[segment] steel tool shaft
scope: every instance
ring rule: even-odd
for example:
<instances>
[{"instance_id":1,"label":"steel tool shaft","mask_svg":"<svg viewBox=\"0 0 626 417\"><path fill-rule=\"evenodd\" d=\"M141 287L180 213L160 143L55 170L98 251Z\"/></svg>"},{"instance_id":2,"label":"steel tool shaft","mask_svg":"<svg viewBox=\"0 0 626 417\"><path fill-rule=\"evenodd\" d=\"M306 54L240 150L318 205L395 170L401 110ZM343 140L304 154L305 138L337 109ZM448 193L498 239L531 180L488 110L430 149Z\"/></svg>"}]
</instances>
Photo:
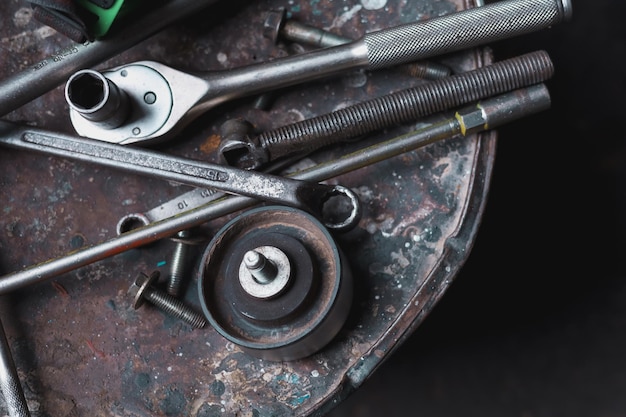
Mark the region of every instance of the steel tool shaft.
<instances>
[{"instance_id":1,"label":"steel tool shaft","mask_svg":"<svg viewBox=\"0 0 626 417\"><path fill-rule=\"evenodd\" d=\"M440 140L458 135L466 136L473 132L488 130L550 108L550 95L544 83L484 100L469 108L458 111L455 115L437 124L420 129L406 135L380 143L341 158L292 174L293 178L311 181L322 181L401 154ZM79 250L65 256L49 260L0 277L0 295L37 283L134 248L171 236L178 231L201 225L206 222L219 217L253 205L258 201L252 198L239 196L229 196L168 219L153 223L96 245Z\"/></svg>"},{"instance_id":2,"label":"steel tool shaft","mask_svg":"<svg viewBox=\"0 0 626 417\"><path fill-rule=\"evenodd\" d=\"M275 175L172 156L154 151L108 143L29 127L8 122L0 121L0 144L15 148L53 155L114 168L189 185L214 188L226 192L246 196L299 208L317 216L328 228L345 229L353 227L358 220L360 210L357 197L345 187L298 180ZM349 199L353 210L347 218L335 221L324 221L324 205L330 198L337 196L343 196Z\"/></svg>"},{"instance_id":3,"label":"steel tool shaft","mask_svg":"<svg viewBox=\"0 0 626 417\"><path fill-rule=\"evenodd\" d=\"M202 74L190 74L157 62L143 61L118 67L101 74L127 92L137 106L126 113L127 121L113 128L104 123L91 121L94 109L107 108L104 99L93 107L72 98L72 93L80 94L83 79L77 78L78 85L66 84L66 96L71 108L72 124L80 135L108 142L128 144L139 142L160 141L170 138L201 114L223 102L338 74L350 69L366 68L376 70L465 49L547 28L570 18L572 13L571 0L505 0L417 22L371 32L354 42L247 66ZM136 87L144 80L150 80L150 91ZM102 78L97 73L92 78ZM116 113L110 117L120 118ZM83 113L88 114L88 118L82 117Z\"/></svg>"},{"instance_id":4,"label":"steel tool shaft","mask_svg":"<svg viewBox=\"0 0 626 417\"><path fill-rule=\"evenodd\" d=\"M396 126L434 113L448 110L481 99L545 81L554 75L554 67L547 52L540 50L465 72L453 75L414 87L397 91L348 106L329 113L263 132L255 138L248 134L227 138L223 138L218 149L219 156L229 165L247 169L257 169L267 163L292 154L302 155L322 147L363 136L386 127Z\"/></svg>"},{"instance_id":5,"label":"steel tool shaft","mask_svg":"<svg viewBox=\"0 0 626 417\"><path fill-rule=\"evenodd\" d=\"M2 322L0 322L0 390L7 405L7 410L10 417L30 417L31 415L28 409L26 401L18 375L17 371Z\"/></svg>"}]
</instances>

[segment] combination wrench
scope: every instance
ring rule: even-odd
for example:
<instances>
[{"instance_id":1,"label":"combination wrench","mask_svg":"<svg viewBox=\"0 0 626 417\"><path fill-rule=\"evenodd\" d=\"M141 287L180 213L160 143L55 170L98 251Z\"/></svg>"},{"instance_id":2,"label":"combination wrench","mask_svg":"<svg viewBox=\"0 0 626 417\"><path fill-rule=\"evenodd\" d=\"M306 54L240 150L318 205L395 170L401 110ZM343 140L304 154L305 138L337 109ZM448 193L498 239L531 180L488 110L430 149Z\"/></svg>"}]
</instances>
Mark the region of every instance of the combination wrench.
<instances>
[{"instance_id":1,"label":"combination wrench","mask_svg":"<svg viewBox=\"0 0 626 417\"><path fill-rule=\"evenodd\" d=\"M129 231L176 215L224 197L225 193L213 188L196 188L177 196L155 207L144 212L135 212L124 215L118 222L116 226L116 233L120 235ZM300 156L295 158L288 158L284 160L265 167L264 172L273 173L286 168L292 165L300 159Z\"/></svg>"},{"instance_id":2,"label":"combination wrench","mask_svg":"<svg viewBox=\"0 0 626 417\"><path fill-rule=\"evenodd\" d=\"M210 188L302 209L316 216L329 229L337 231L346 231L357 225L361 215L361 207L357 195L347 187L298 180L260 172L204 162L165 154L154 151L119 145L50 131L10 122L0 121L0 144L19 149L28 150L96 164L203 188ZM340 207L340 210L334 210L330 207Z\"/></svg>"},{"instance_id":3,"label":"combination wrench","mask_svg":"<svg viewBox=\"0 0 626 417\"><path fill-rule=\"evenodd\" d=\"M78 135L118 144L149 143L170 138L204 112L226 101L331 76L348 70L361 69L376 70L465 49L547 28L571 18L572 12L571 0L503 0L498 2L414 23L410 23L368 33L358 40L341 45L228 70L194 74L175 69L161 63L150 61L141 61L102 71L86 69L77 72L70 77L65 86L65 96L70 108L70 119Z\"/></svg>"}]
</instances>

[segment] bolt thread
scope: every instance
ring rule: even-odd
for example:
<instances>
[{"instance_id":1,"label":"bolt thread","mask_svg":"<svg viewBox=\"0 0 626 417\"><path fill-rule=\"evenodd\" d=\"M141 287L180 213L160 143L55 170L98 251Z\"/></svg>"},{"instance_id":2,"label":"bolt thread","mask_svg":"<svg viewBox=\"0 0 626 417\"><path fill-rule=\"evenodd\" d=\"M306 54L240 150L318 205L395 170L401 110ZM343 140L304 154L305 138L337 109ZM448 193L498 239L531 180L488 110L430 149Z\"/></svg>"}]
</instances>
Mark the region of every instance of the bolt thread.
<instances>
[{"instance_id":1,"label":"bolt thread","mask_svg":"<svg viewBox=\"0 0 626 417\"><path fill-rule=\"evenodd\" d=\"M195 328L203 328L207 322L203 315L198 313L188 306L182 301L164 292L154 289L147 289L144 296L148 301L168 314L177 318L187 323Z\"/></svg>"},{"instance_id":2,"label":"bolt thread","mask_svg":"<svg viewBox=\"0 0 626 417\"><path fill-rule=\"evenodd\" d=\"M536 51L463 73L457 74L394 93L363 102L323 115L259 134L259 144L269 152L271 160L287 155L293 151L310 152L325 146L369 133L387 127L393 126L498 94L542 82L550 78L554 71L553 65L546 51Z\"/></svg>"},{"instance_id":3,"label":"bolt thread","mask_svg":"<svg viewBox=\"0 0 626 417\"><path fill-rule=\"evenodd\" d=\"M171 261L171 266L170 275L167 288L167 293L173 296L179 296L182 288L185 275L185 271L186 259L188 251L188 246L182 243L178 243L175 248Z\"/></svg>"},{"instance_id":4,"label":"bolt thread","mask_svg":"<svg viewBox=\"0 0 626 417\"><path fill-rule=\"evenodd\" d=\"M167 293L175 297L179 296L182 288L185 275L185 271L188 249L189 251L189 246L184 242L177 242L170 263L170 275L167 287ZM183 239L189 237L190 233L185 230L178 232L177 236Z\"/></svg>"},{"instance_id":5,"label":"bolt thread","mask_svg":"<svg viewBox=\"0 0 626 417\"><path fill-rule=\"evenodd\" d=\"M446 77L451 74L451 69L446 66L431 62L421 62L417 63L407 64L399 66L398 68L411 77L430 80L434 80Z\"/></svg>"}]
</instances>

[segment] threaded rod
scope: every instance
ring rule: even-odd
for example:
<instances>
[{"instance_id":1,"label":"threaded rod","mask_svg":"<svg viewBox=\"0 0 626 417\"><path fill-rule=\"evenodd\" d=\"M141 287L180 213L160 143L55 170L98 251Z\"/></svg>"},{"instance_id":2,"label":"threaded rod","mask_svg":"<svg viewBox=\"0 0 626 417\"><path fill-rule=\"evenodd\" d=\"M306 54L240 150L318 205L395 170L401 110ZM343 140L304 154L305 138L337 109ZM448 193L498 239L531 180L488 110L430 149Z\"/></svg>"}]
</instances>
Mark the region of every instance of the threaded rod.
<instances>
[{"instance_id":1,"label":"threaded rod","mask_svg":"<svg viewBox=\"0 0 626 417\"><path fill-rule=\"evenodd\" d=\"M204 317L193 310L182 301L164 292L150 288L149 287L144 293L144 298L168 314L173 316L189 324L195 328L202 328L206 325L206 321Z\"/></svg>"},{"instance_id":2,"label":"threaded rod","mask_svg":"<svg viewBox=\"0 0 626 417\"><path fill-rule=\"evenodd\" d=\"M261 133L258 138L259 144L268 151L271 160L296 152L309 152L331 144L343 141L381 129L403 123L491 96L545 81L553 75L554 67L546 51L536 51L464 73L457 74L394 93L376 98L320 116Z\"/></svg>"}]
</instances>

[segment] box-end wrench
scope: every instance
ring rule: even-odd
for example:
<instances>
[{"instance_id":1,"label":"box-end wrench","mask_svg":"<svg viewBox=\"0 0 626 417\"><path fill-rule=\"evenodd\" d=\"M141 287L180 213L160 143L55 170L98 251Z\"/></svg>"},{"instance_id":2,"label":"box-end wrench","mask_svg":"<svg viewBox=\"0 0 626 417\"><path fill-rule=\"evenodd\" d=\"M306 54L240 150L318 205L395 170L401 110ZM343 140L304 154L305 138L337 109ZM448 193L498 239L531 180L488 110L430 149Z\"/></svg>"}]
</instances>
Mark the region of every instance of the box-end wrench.
<instances>
[{"instance_id":1,"label":"box-end wrench","mask_svg":"<svg viewBox=\"0 0 626 417\"><path fill-rule=\"evenodd\" d=\"M531 87L511 92L482 101L459 111L442 121L399 137L382 142L332 161L292 174L292 178L310 181L323 181L422 147L436 141L457 136L466 136L498 127L502 125L545 110L550 107L550 96L545 84L539 84ZM254 198L240 196L229 196L200 207L128 232L93 246L78 250L64 256L42 262L0 277L0 294L6 294L17 289L36 284L95 262L173 235L178 231L188 229L225 215L244 209L258 203Z\"/></svg>"},{"instance_id":2,"label":"box-end wrench","mask_svg":"<svg viewBox=\"0 0 626 417\"><path fill-rule=\"evenodd\" d=\"M342 186L303 181L255 171L247 170L168 155L159 152L103 142L8 122L0 121L0 144L16 148L38 152L96 164L203 188L210 188L302 209L318 217L329 229L337 231L346 231L357 225L361 215L361 207L357 195L350 189Z\"/></svg>"},{"instance_id":3,"label":"box-end wrench","mask_svg":"<svg viewBox=\"0 0 626 417\"><path fill-rule=\"evenodd\" d=\"M204 112L226 101L326 77L353 69L363 68L376 70L465 49L547 28L571 18L572 12L571 0L504 0L415 23L410 23L369 33L354 42L238 68L193 75L153 61L140 61L101 72L88 69L77 72L68 79L65 90L73 127L79 135L108 142L125 144L160 141L170 138Z\"/></svg>"}]
</instances>

